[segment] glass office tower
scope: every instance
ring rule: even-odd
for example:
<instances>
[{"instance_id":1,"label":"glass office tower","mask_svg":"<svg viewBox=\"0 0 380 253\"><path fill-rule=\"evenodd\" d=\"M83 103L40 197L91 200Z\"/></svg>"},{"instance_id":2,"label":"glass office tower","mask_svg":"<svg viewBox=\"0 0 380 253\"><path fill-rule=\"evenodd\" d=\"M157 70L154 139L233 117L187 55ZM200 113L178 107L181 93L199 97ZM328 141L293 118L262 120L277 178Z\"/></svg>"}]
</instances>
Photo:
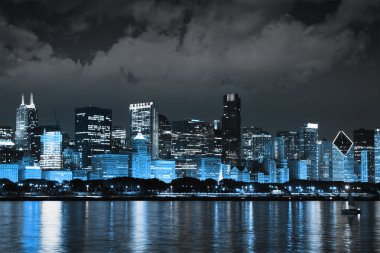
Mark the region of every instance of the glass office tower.
<instances>
[{"instance_id":1,"label":"glass office tower","mask_svg":"<svg viewBox=\"0 0 380 253\"><path fill-rule=\"evenodd\" d=\"M75 142L76 150L82 153L82 164L84 168L91 166L91 158L92 154L99 154L111 151L112 111L113 110L89 106L90 107L79 108L75 109Z\"/></svg>"}]
</instances>

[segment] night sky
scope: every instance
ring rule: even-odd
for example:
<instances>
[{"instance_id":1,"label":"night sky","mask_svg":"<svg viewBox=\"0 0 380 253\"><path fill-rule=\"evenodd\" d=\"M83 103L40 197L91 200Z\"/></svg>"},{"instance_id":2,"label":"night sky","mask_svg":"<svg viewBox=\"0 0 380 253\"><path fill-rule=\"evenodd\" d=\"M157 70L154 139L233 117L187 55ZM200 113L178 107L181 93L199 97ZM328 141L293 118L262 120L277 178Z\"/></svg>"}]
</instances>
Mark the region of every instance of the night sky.
<instances>
[{"instance_id":1,"label":"night sky","mask_svg":"<svg viewBox=\"0 0 380 253\"><path fill-rule=\"evenodd\" d=\"M22 91L27 96L33 91L40 118L40 125L55 123L54 110L63 129L73 134L75 108L91 105L113 109L114 125L128 127L128 105L135 102L155 101L159 111L171 120L180 120L191 117L209 121L220 118L222 113L222 97L224 93L237 92L242 97L242 124L260 126L274 134L278 130L296 130L305 122L316 122L320 123L320 137L333 138L340 129L351 135L352 130L360 127L374 128L380 125L380 0L358 0L313 0L301 1L285 0L271 1L266 0L208 1L204 0L182 1L138 0L134 1L98 0L34 0L0 0L0 125L15 125L15 112L21 100Z\"/></svg>"}]
</instances>

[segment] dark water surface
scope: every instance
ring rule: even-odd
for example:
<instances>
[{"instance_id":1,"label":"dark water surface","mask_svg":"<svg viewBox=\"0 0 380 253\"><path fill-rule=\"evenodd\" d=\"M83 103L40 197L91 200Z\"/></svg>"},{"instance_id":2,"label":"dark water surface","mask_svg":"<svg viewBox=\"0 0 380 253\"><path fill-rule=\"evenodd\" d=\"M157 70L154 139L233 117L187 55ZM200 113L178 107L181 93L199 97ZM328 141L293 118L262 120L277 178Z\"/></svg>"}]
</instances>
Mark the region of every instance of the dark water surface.
<instances>
[{"instance_id":1,"label":"dark water surface","mask_svg":"<svg viewBox=\"0 0 380 253\"><path fill-rule=\"evenodd\" d=\"M8 202L0 202L0 252L380 252L380 202L357 202L363 213L359 216L345 216L340 214L341 202L242 202L226 201L214 202L178 201L156 202L152 201L110 202L64 202L60 201Z\"/></svg>"}]
</instances>

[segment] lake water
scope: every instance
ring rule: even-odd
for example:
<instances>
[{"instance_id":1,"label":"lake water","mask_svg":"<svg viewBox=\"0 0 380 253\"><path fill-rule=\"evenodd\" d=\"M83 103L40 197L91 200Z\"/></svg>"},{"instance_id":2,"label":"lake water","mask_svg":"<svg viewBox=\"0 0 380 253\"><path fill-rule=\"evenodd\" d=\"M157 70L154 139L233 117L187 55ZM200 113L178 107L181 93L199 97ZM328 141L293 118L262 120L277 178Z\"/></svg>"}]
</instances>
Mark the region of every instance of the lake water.
<instances>
[{"instance_id":1,"label":"lake water","mask_svg":"<svg viewBox=\"0 0 380 253\"><path fill-rule=\"evenodd\" d=\"M2 201L0 205L0 252L380 252L380 202L357 202L358 206L362 209L362 215L350 217L340 214L341 202L247 202L222 201L218 202L194 201L170 201L164 202L144 201L86 202L72 201L10 202Z\"/></svg>"}]
</instances>

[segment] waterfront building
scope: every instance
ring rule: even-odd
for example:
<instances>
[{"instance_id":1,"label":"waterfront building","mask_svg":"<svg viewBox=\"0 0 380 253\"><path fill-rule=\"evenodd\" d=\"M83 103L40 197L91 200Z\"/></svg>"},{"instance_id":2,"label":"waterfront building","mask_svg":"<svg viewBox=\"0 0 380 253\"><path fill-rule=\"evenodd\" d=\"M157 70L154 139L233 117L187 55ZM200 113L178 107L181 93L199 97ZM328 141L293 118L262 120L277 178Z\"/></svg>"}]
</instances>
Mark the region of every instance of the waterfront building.
<instances>
[{"instance_id":1,"label":"waterfront building","mask_svg":"<svg viewBox=\"0 0 380 253\"><path fill-rule=\"evenodd\" d=\"M74 170L72 171L73 175L72 173L73 180L75 179L79 179L84 181L88 180L88 176L89 170L85 170L77 169L78 170Z\"/></svg>"},{"instance_id":2,"label":"waterfront building","mask_svg":"<svg viewBox=\"0 0 380 253\"><path fill-rule=\"evenodd\" d=\"M69 170L46 170L42 172L42 178L43 178L50 181L56 181L60 183L61 183L64 181L71 181L73 178L73 172Z\"/></svg>"},{"instance_id":3,"label":"waterfront building","mask_svg":"<svg viewBox=\"0 0 380 253\"><path fill-rule=\"evenodd\" d=\"M299 135L299 159L303 160L307 160L307 165L308 169L307 172L307 176L308 180L319 180L318 157L318 124L308 123L300 128Z\"/></svg>"},{"instance_id":4,"label":"waterfront building","mask_svg":"<svg viewBox=\"0 0 380 253\"><path fill-rule=\"evenodd\" d=\"M16 121L15 142L15 146L16 150L26 151L30 151L31 147L31 139L34 128L38 126L38 113L35 105L33 99L33 94L30 95L30 104L25 104L23 93L22 98L20 106L16 109Z\"/></svg>"},{"instance_id":5,"label":"waterfront building","mask_svg":"<svg viewBox=\"0 0 380 253\"><path fill-rule=\"evenodd\" d=\"M148 151L151 155L151 159L157 159L159 156L159 129L158 114L154 102L147 102L145 103L140 103L130 104L129 108L130 118L130 138L132 142L137 135L140 134L142 135L148 144Z\"/></svg>"},{"instance_id":6,"label":"waterfront building","mask_svg":"<svg viewBox=\"0 0 380 253\"><path fill-rule=\"evenodd\" d=\"M222 128L222 159L223 163L230 163L233 165L239 165L241 157L241 102L239 97L237 93L232 93L224 95L223 100L223 105Z\"/></svg>"},{"instance_id":7,"label":"waterfront building","mask_svg":"<svg viewBox=\"0 0 380 253\"><path fill-rule=\"evenodd\" d=\"M17 164L0 164L0 179L4 178L8 179L13 182L18 182L19 176L19 164L15 163Z\"/></svg>"},{"instance_id":8,"label":"waterfront building","mask_svg":"<svg viewBox=\"0 0 380 253\"><path fill-rule=\"evenodd\" d=\"M42 170L40 166L25 166L21 167L20 165L19 170L19 181L30 179L42 179Z\"/></svg>"},{"instance_id":9,"label":"waterfront building","mask_svg":"<svg viewBox=\"0 0 380 253\"><path fill-rule=\"evenodd\" d=\"M353 143L347 135L342 131L340 131L335 138L333 142L332 149L332 170L330 176L331 181L336 181L353 182L357 181L354 172L354 152Z\"/></svg>"},{"instance_id":10,"label":"waterfront building","mask_svg":"<svg viewBox=\"0 0 380 253\"><path fill-rule=\"evenodd\" d=\"M166 183L170 183L172 180L176 179L175 165L175 161L173 160L163 160L160 159L156 160L152 160L151 163L151 176L152 178L156 178Z\"/></svg>"},{"instance_id":11,"label":"waterfront building","mask_svg":"<svg viewBox=\"0 0 380 253\"><path fill-rule=\"evenodd\" d=\"M380 183L380 128L376 128L375 130L374 137L374 167L375 183Z\"/></svg>"},{"instance_id":12,"label":"waterfront building","mask_svg":"<svg viewBox=\"0 0 380 253\"><path fill-rule=\"evenodd\" d=\"M75 144L77 151L82 152L82 164L85 169L91 165L91 159L92 155L97 154L105 153L111 151L112 110L108 109L104 109L97 107L89 106L75 109Z\"/></svg>"},{"instance_id":13,"label":"waterfront building","mask_svg":"<svg viewBox=\"0 0 380 253\"><path fill-rule=\"evenodd\" d=\"M97 154L92 156L92 163L91 165L92 171L97 171L101 172L103 180L104 179L108 179L118 177L128 177L129 175L129 154Z\"/></svg>"},{"instance_id":14,"label":"waterfront building","mask_svg":"<svg viewBox=\"0 0 380 253\"><path fill-rule=\"evenodd\" d=\"M132 143L132 161L131 176L135 178L141 178L146 179L151 178L151 155L149 154L148 147L149 143L142 134L140 132L133 138Z\"/></svg>"},{"instance_id":15,"label":"waterfront building","mask_svg":"<svg viewBox=\"0 0 380 253\"><path fill-rule=\"evenodd\" d=\"M197 176L200 180L204 180L209 178L218 181L220 174L221 168L223 172L223 165L220 157L202 157L200 156L196 158Z\"/></svg>"},{"instance_id":16,"label":"waterfront building","mask_svg":"<svg viewBox=\"0 0 380 253\"><path fill-rule=\"evenodd\" d=\"M361 168L362 170L361 161L361 150L367 150L368 168L368 172L365 174L368 174L368 178L369 182L375 182L374 163L374 139L375 131L373 130L365 129L361 128L353 131L354 153L354 170L357 177L361 179Z\"/></svg>"}]
</instances>

